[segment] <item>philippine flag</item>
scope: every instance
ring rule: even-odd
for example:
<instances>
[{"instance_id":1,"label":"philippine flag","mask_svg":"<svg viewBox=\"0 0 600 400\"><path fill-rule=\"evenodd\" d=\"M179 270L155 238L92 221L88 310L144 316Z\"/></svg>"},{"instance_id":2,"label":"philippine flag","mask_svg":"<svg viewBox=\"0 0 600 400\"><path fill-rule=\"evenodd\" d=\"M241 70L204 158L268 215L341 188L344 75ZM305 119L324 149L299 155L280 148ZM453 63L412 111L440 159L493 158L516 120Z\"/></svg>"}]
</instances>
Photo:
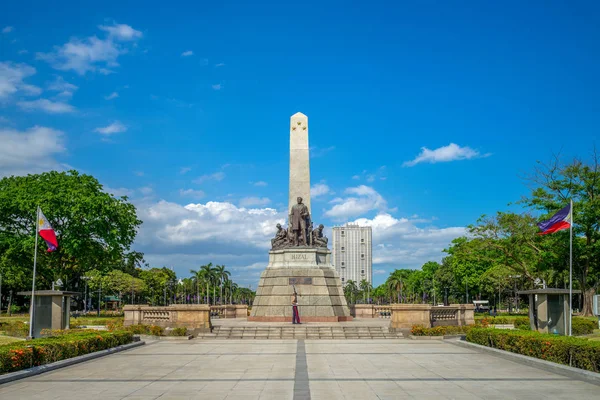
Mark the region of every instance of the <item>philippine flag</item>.
<instances>
[{"instance_id":1,"label":"philippine flag","mask_svg":"<svg viewBox=\"0 0 600 400\"><path fill-rule=\"evenodd\" d=\"M47 244L48 248L47 252L52 252L58 249L58 244L55 232L42 212L38 207L38 231L40 235Z\"/></svg>"},{"instance_id":2,"label":"philippine flag","mask_svg":"<svg viewBox=\"0 0 600 400\"><path fill-rule=\"evenodd\" d=\"M536 225L543 231L539 233L540 235L552 233L565 229L567 229L571 226L572 222L572 213L571 206L570 204L565 207L559 211L553 216L549 220L543 221Z\"/></svg>"}]
</instances>

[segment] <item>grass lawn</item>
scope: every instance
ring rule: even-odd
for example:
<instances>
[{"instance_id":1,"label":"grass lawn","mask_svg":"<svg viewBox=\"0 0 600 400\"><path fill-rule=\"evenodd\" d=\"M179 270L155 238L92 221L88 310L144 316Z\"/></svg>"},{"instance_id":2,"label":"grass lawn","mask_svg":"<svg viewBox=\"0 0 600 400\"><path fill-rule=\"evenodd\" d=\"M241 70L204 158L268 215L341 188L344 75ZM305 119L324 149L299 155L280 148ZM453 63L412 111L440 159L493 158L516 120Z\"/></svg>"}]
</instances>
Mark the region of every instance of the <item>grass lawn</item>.
<instances>
[{"instance_id":1,"label":"grass lawn","mask_svg":"<svg viewBox=\"0 0 600 400\"><path fill-rule=\"evenodd\" d=\"M22 340L22 339L12 337L8 336L0 335L0 345L3 345L15 342Z\"/></svg>"}]
</instances>

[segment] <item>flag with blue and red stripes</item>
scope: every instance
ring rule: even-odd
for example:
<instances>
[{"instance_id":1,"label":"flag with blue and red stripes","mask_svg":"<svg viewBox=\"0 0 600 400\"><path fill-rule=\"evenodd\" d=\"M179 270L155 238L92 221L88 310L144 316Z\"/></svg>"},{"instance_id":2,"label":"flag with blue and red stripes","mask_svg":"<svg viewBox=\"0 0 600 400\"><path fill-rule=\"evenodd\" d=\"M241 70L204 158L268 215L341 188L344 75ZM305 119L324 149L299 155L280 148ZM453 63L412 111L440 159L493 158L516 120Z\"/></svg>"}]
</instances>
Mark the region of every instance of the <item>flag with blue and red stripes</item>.
<instances>
[{"instance_id":1,"label":"flag with blue and red stripes","mask_svg":"<svg viewBox=\"0 0 600 400\"><path fill-rule=\"evenodd\" d=\"M42 211L38 207L38 231L43 240L48 244L48 248L47 252L52 252L58 249L58 244L55 232L45 216Z\"/></svg>"},{"instance_id":2,"label":"flag with blue and red stripes","mask_svg":"<svg viewBox=\"0 0 600 400\"><path fill-rule=\"evenodd\" d=\"M540 235L547 234L556 232L561 230L570 228L572 224L572 214L571 205L569 204L555 214L549 219L541 222L537 224L541 230Z\"/></svg>"}]
</instances>

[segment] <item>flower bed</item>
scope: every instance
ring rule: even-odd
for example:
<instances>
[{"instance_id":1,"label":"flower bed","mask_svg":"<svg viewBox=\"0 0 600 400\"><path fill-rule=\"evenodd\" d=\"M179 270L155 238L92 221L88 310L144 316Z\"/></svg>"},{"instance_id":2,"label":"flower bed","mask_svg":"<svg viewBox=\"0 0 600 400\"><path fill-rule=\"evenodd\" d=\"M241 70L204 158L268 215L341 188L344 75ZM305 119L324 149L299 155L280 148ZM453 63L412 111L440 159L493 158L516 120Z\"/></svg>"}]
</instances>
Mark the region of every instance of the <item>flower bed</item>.
<instances>
[{"instance_id":1,"label":"flower bed","mask_svg":"<svg viewBox=\"0 0 600 400\"><path fill-rule=\"evenodd\" d=\"M485 346L533 357L587 370L596 372L600 372L600 343L581 338L560 336L520 330L516 331L479 328L473 328L467 333L466 341Z\"/></svg>"},{"instance_id":2,"label":"flower bed","mask_svg":"<svg viewBox=\"0 0 600 400\"><path fill-rule=\"evenodd\" d=\"M124 331L108 332L95 332L81 331L50 337L21 342L0 346L0 373L6 373L54 362L110 348L133 342L133 333Z\"/></svg>"},{"instance_id":3,"label":"flower bed","mask_svg":"<svg viewBox=\"0 0 600 400\"><path fill-rule=\"evenodd\" d=\"M411 329L411 334L414 336L439 336L460 334L464 334L468 332L473 326L472 325L462 326L440 326L429 328L422 325L413 325Z\"/></svg>"}]
</instances>

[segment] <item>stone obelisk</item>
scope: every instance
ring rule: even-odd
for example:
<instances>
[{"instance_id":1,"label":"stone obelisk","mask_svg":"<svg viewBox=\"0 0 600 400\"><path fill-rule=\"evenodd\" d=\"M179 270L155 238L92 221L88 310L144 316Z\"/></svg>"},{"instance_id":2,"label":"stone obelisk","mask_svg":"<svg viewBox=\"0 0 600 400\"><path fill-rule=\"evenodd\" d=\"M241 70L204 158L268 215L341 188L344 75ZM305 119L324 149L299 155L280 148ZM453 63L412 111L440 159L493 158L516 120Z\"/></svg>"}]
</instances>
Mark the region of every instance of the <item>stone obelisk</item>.
<instances>
[{"instance_id":1,"label":"stone obelisk","mask_svg":"<svg viewBox=\"0 0 600 400\"><path fill-rule=\"evenodd\" d=\"M312 218L310 214L310 175L308 133L308 119L303 113L296 113L290 119L290 145L289 202L290 226L287 230L280 226L272 243L272 248L269 254L269 263L261 275L256 297L253 303L249 320L267 322L292 322L292 295L296 290L301 322L331 322L348 321L352 319L350 315L339 276L331 262L331 253L327 247L328 239L322 235L323 225L311 227ZM306 226L304 230L298 227L302 224ZM296 222L292 224L292 214ZM303 222L298 225L299 217ZM300 205L298 198L303 198ZM298 236L304 236L301 241Z\"/></svg>"},{"instance_id":2,"label":"stone obelisk","mask_svg":"<svg viewBox=\"0 0 600 400\"><path fill-rule=\"evenodd\" d=\"M303 198L303 202L311 213L310 188L310 172L309 155L308 132L308 117L302 113L298 112L291 117L290 126L290 153L289 176L289 200L288 211L296 204L296 198L299 196Z\"/></svg>"}]
</instances>

